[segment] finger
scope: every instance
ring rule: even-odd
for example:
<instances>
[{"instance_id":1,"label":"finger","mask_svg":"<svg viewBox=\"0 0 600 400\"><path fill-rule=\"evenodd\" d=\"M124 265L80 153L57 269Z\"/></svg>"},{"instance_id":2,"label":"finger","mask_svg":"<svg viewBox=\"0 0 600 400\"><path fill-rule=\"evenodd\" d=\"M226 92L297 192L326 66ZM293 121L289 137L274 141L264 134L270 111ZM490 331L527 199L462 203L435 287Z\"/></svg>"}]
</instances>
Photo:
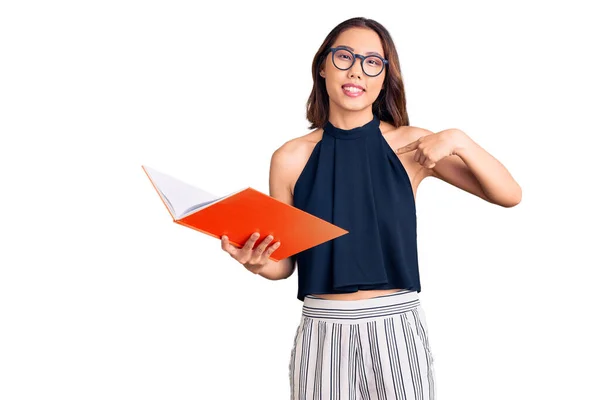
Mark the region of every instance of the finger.
<instances>
[{"instance_id":1,"label":"finger","mask_svg":"<svg viewBox=\"0 0 600 400\"><path fill-rule=\"evenodd\" d=\"M233 257L235 257L239 251L236 247L230 244L227 236L223 235L221 239L221 246L223 250L227 252Z\"/></svg>"},{"instance_id":2,"label":"finger","mask_svg":"<svg viewBox=\"0 0 600 400\"><path fill-rule=\"evenodd\" d=\"M422 155L422 151L423 150L419 149L414 153L413 160L418 163Z\"/></svg>"},{"instance_id":3,"label":"finger","mask_svg":"<svg viewBox=\"0 0 600 400\"><path fill-rule=\"evenodd\" d=\"M242 249L244 251L250 251L253 249L254 245L260 236L261 235L257 232L254 232L246 242Z\"/></svg>"},{"instance_id":4,"label":"finger","mask_svg":"<svg viewBox=\"0 0 600 400\"><path fill-rule=\"evenodd\" d=\"M268 245L273 239L273 237L272 235L268 235L254 251L257 256L261 256L263 252L264 252Z\"/></svg>"},{"instance_id":5,"label":"finger","mask_svg":"<svg viewBox=\"0 0 600 400\"><path fill-rule=\"evenodd\" d=\"M267 257L267 258L271 256L271 255L276 249L280 247L280 242L276 242L265 251L263 255Z\"/></svg>"},{"instance_id":6,"label":"finger","mask_svg":"<svg viewBox=\"0 0 600 400\"><path fill-rule=\"evenodd\" d=\"M419 140L417 140L409 144L399 148L396 150L396 154L401 154L415 150L418 146L419 142Z\"/></svg>"}]
</instances>

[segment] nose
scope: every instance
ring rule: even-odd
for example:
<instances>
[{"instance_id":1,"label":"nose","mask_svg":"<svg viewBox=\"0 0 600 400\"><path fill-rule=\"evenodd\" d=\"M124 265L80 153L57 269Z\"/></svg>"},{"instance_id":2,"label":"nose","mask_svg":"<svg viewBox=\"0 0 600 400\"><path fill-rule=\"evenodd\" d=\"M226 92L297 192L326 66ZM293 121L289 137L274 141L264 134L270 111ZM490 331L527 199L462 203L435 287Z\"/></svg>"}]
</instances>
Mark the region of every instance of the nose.
<instances>
[{"instance_id":1,"label":"nose","mask_svg":"<svg viewBox=\"0 0 600 400\"><path fill-rule=\"evenodd\" d=\"M356 57L353 64L349 70L348 68L348 73L349 77L357 77L362 78L362 73L363 73L361 65L361 60L357 57Z\"/></svg>"}]
</instances>

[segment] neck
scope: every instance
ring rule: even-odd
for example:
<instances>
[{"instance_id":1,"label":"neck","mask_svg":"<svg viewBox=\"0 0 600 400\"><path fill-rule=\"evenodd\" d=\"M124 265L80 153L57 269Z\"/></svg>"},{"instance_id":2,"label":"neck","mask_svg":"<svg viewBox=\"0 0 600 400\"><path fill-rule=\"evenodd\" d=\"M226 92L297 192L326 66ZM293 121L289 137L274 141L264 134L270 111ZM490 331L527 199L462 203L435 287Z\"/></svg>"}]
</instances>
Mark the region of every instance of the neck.
<instances>
[{"instance_id":1,"label":"neck","mask_svg":"<svg viewBox=\"0 0 600 400\"><path fill-rule=\"evenodd\" d=\"M335 126L341 129L351 129L362 126L368 123L373 120L374 116L373 112L371 107L358 111L340 110L336 110L332 107L330 110L329 121Z\"/></svg>"}]
</instances>

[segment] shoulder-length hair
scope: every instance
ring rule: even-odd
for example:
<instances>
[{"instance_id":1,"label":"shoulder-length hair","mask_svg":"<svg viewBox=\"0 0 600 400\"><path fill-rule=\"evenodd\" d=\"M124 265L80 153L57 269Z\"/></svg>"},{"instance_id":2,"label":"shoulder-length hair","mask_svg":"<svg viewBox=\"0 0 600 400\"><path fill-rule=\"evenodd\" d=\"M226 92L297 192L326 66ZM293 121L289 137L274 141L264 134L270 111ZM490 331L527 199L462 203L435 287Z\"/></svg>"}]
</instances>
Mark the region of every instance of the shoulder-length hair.
<instances>
[{"instance_id":1,"label":"shoulder-length hair","mask_svg":"<svg viewBox=\"0 0 600 400\"><path fill-rule=\"evenodd\" d=\"M382 90L372 106L374 114L382 121L388 122L396 127L409 125L409 120L406 108L406 101L400 65L396 48L391 36L385 27L376 21L362 17L356 17L344 21L335 27L327 36L314 57L312 64L313 87L306 105L307 109L307 118L311 124L309 129L322 128L328 120L329 114L329 101L324 78L320 76L319 72L323 63L326 59L327 52L341 33L346 30L354 27L371 29L377 33L382 42L384 52L383 56L389 61Z\"/></svg>"}]
</instances>

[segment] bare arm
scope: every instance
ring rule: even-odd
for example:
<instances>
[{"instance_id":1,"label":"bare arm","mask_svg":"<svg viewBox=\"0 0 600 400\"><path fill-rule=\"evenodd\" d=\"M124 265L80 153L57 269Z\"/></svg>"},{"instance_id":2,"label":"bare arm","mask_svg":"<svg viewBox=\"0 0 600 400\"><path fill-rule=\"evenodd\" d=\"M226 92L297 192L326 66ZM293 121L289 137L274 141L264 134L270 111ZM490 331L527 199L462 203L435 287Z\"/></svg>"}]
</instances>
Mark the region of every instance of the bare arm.
<instances>
[{"instance_id":1,"label":"bare arm","mask_svg":"<svg viewBox=\"0 0 600 400\"><path fill-rule=\"evenodd\" d=\"M456 137L456 142L460 143L455 155L439 160L431 172L433 176L445 181L460 189L475 195L491 203L508 208L513 207L520 203L522 195L522 189L503 164L486 151L463 132L457 129L448 129L449 133Z\"/></svg>"},{"instance_id":2,"label":"bare arm","mask_svg":"<svg viewBox=\"0 0 600 400\"><path fill-rule=\"evenodd\" d=\"M291 156L286 143L274 152L271 159L269 178L269 185L270 195L276 199L284 202L293 206L293 199L290 182L293 169L289 164ZM292 256L277 262L270 260L266 266L260 270L259 275L267 279L274 280L286 279L294 273L296 257Z\"/></svg>"},{"instance_id":3,"label":"bare arm","mask_svg":"<svg viewBox=\"0 0 600 400\"><path fill-rule=\"evenodd\" d=\"M521 188L505 167L490 154L459 129L447 129L437 133L418 127L419 137L411 143L396 150L397 155L414 151L413 159L420 164L425 171L427 176L433 176L489 202L506 207L512 207L520 203L522 194Z\"/></svg>"}]
</instances>

